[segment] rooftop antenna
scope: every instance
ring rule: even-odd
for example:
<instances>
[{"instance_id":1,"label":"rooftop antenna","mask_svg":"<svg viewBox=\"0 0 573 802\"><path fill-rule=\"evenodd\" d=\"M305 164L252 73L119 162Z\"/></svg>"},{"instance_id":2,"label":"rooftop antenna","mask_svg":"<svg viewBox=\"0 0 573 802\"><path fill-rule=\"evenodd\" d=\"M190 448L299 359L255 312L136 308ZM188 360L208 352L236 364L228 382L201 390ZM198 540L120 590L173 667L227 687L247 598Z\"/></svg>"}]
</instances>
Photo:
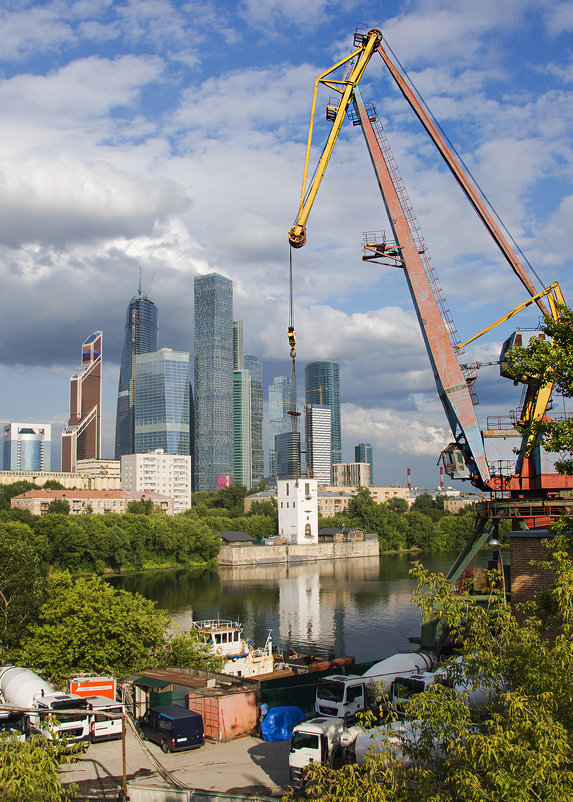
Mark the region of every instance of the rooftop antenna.
<instances>
[{"instance_id":1,"label":"rooftop antenna","mask_svg":"<svg viewBox=\"0 0 573 802\"><path fill-rule=\"evenodd\" d=\"M142 292L141 284L142 274L141 265L139 268L139 280L138 291L138 295L141 296Z\"/></svg>"}]
</instances>

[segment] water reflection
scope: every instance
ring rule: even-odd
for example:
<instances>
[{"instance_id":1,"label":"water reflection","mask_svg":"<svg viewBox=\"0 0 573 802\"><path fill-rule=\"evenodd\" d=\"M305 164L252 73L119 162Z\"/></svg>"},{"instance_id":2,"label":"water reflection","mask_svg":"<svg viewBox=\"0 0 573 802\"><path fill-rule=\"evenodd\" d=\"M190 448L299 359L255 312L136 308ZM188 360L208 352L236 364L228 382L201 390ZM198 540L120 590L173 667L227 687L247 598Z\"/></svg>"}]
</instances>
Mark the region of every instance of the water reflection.
<instances>
[{"instance_id":1,"label":"water reflection","mask_svg":"<svg viewBox=\"0 0 573 802\"><path fill-rule=\"evenodd\" d=\"M408 637L419 635L420 622L417 608L410 603L413 582L408 573L413 559L420 559L420 555L393 555L380 558L361 558L285 565L281 564L229 568L222 567L215 571L188 569L149 572L108 578L114 586L138 592L158 603L180 627L188 626L190 620L221 617L240 620L255 644L262 645L271 629L274 644L282 649L290 647L319 654L354 655L357 661L383 658L398 651L410 648ZM429 570L447 572L456 555L421 555L424 564Z\"/></svg>"}]
</instances>

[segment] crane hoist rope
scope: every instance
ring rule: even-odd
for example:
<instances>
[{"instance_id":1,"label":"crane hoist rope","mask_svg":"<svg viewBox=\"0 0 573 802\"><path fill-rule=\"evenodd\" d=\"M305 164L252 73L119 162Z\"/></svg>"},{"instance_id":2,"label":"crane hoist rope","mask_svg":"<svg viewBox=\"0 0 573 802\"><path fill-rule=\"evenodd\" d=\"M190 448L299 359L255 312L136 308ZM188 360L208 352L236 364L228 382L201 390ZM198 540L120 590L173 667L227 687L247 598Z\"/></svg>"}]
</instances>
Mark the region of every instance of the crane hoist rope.
<instances>
[{"instance_id":1,"label":"crane hoist rope","mask_svg":"<svg viewBox=\"0 0 573 802\"><path fill-rule=\"evenodd\" d=\"M293 266L292 247L289 247L289 312L288 335L288 340L292 365L291 372L291 409L288 410L288 414L292 416L292 431L296 432L298 428L298 419L300 415L296 407L296 398L297 394L296 385L296 338L294 324L293 280Z\"/></svg>"}]
</instances>

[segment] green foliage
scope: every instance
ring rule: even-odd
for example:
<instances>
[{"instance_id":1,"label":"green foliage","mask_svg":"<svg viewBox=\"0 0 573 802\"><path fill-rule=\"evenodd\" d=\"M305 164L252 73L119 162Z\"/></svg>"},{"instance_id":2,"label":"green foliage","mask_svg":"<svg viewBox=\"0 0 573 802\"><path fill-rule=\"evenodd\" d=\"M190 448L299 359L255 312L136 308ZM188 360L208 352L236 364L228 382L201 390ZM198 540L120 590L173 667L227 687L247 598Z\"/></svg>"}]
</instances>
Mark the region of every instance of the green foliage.
<instances>
[{"instance_id":1,"label":"green foliage","mask_svg":"<svg viewBox=\"0 0 573 802\"><path fill-rule=\"evenodd\" d=\"M33 624L19 646L9 651L10 658L18 664L29 666L42 675L50 677L56 684L62 684L76 673L111 674L121 679L130 673L148 668L156 662L156 655L162 647L167 624L164 614L157 610L154 603L137 594L115 589L98 577L73 581L68 573L62 573L48 579L45 603L40 608L37 624Z\"/></svg>"},{"instance_id":2,"label":"green foliage","mask_svg":"<svg viewBox=\"0 0 573 802\"><path fill-rule=\"evenodd\" d=\"M19 495L33 489L37 489L37 486L32 483L25 481L18 481L9 485L0 485L0 510L10 510L10 501L14 496Z\"/></svg>"},{"instance_id":3,"label":"green foliage","mask_svg":"<svg viewBox=\"0 0 573 802\"><path fill-rule=\"evenodd\" d=\"M322 802L341 799L405 802L527 802L573 800L572 743L573 727L573 587L572 537L564 534L545 542L548 556L541 564L556 577L549 595L551 601L542 614L535 608L519 623L501 595L494 596L488 608L472 604L468 597L457 594L443 576L431 574L417 564L412 571L418 582L414 597L424 617L438 620L450 632L462 660L450 661L448 671L452 682L464 680L472 687L489 688L490 700L487 711L471 711L460 694L449 687L436 684L423 693L413 696L406 708L406 725L401 732L382 727L374 734L383 747L380 753L371 752L362 765L347 765L336 771L324 766L313 766L309 772L309 796ZM549 623L556 634L551 639L546 636ZM573 523L562 519L560 525L564 530Z\"/></svg>"},{"instance_id":4,"label":"green foliage","mask_svg":"<svg viewBox=\"0 0 573 802\"><path fill-rule=\"evenodd\" d=\"M54 498L49 504L48 507L48 513L53 514L58 514L69 515L70 510L70 506L68 501L65 499Z\"/></svg>"},{"instance_id":5,"label":"green foliage","mask_svg":"<svg viewBox=\"0 0 573 802\"><path fill-rule=\"evenodd\" d=\"M555 391L569 398L573 397L573 311L566 306L560 306L560 318L558 322L546 317L541 329L549 339L532 338L527 347L515 347L506 353L503 367L505 372L517 382L527 383L533 388L539 388L548 383L553 383ZM539 438L543 446L547 451L560 453L564 456L556 463L557 472L564 474L573 474L573 418L555 419L545 418L539 421L533 421L527 426L516 427L527 437L532 436L532 445Z\"/></svg>"},{"instance_id":6,"label":"green foliage","mask_svg":"<svg viewBox=\"0 0 573 802\"><path fill-rule=\"evenodd\" d=\"M204 635L196 629L177 633L167 640L159 656L159 664L166 667L189 667L216 672L220 672L226 663L226 658L213 654L211 642L206 640Z\"/></svg>"},{"instance_id":7,"label":"green foliage","mask_svg":"<svg viewBox=\"0 0 573 802\"><path fill-rule=\"evenodd\" d=\"M16 522L0 524L0 642L6 646L12 646L18 643L29 625L34 621L42 599L43 587L39 560L33 545L33 533L27 525Z\"/></svg>"},{"instance_id":8,"label":"green foliage","mask_svg":"<svg viewBox=\"0 0 573 802\"><path fill-rule=\"evenodd\" d=\"M16 741L8 735L1 735L0 740L0 800L7 802L59 802L76 797L77 786L73 785L63 787L59 769L60 765L75 762L76 754L65 749L63 745L51 742L48 749L43 736L33 735L24 742Z\"/></svg>"},{"instance_id":9,"label":"green foliage","mask_svg":"<svg viewBox=\"0 0 573 802\"><path fill-rule=\"evenodd\" d=\"M126 510L127 513L142 515L151 515L154 511L154 505L152 499L143 499L130 501L127 505Z\"/></svg>"}]
</instances>

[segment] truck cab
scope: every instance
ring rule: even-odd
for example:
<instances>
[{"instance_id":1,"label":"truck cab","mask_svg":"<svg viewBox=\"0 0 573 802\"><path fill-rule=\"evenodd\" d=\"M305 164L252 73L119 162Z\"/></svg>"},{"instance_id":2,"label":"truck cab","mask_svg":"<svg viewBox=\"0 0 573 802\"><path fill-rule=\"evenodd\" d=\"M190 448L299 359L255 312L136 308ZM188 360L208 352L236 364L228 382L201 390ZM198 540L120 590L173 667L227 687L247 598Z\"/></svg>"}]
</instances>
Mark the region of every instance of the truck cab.
<instances>
[{"instance_id":1,"label":"truck cab","mask_svg":"<svg viewBox=\"0 0 573 802\"><path fill-rule=\"evenodd\" d=\"M352 717L358 712L365 709L367 705L367 683L364 678L356 675L332 675L319 680L316 691L315 712L320 715L341 718Z\"/></svg>"},{"instance_id":2,"label":"truck cab","mask_svg":"<svg viewBox=\"0 0 573 802\"><path fill-rule=\"evenodd\" d=\"M289 777L291 785L297 790L303 790L305 782L305 771L312 761L329 765L333 768L341 768L345 756L339 738L345 729L344 722L338 718L318 717L301 723L293 727L289 756Z\"/></svg>"},{"instance_id":3,"label":"truck cab","mask_svg":"<svg viewBox=\"0 0 573 802\"><path fill-rule=\"evenodd\" d=\"M29 722L25 713L18 709L9 705L0 705L0 737L5 735L18 741L25 741L29 733Z\"/></svg>"}]
</instances>

